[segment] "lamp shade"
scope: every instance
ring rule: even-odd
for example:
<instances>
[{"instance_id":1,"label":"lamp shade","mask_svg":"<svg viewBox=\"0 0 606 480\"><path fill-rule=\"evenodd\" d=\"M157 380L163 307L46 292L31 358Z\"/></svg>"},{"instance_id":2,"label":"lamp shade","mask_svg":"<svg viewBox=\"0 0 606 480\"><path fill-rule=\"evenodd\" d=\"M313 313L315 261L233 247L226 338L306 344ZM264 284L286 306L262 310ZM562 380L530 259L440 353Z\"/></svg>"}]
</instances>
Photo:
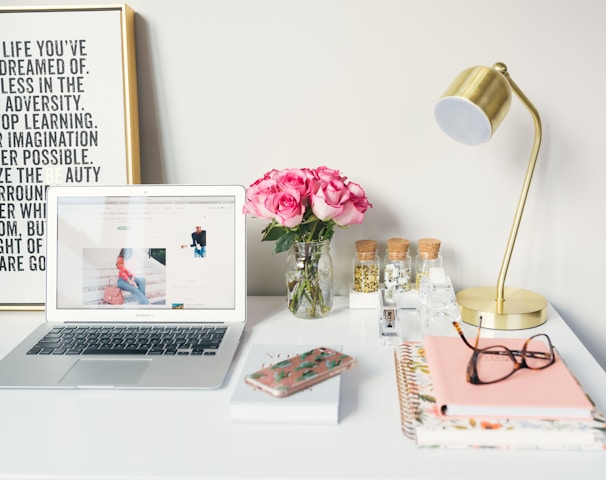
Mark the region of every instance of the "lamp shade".
<instances>
[{"instance_id":1,"label":"lamp shade","mask_svg":"<svg viewBox=\"0 0 606 480\"><path fill-rule=\"evenodd\" d=\"M477 145L488 141L503 119L508 112L511 104L511 89L507 80L502 73L493 68L485 66L476 66L465 70L459 74L445 92L437 103L434 112L438 124L445 133L457 141L469 145Z\"/></svg>"}]
</instances>

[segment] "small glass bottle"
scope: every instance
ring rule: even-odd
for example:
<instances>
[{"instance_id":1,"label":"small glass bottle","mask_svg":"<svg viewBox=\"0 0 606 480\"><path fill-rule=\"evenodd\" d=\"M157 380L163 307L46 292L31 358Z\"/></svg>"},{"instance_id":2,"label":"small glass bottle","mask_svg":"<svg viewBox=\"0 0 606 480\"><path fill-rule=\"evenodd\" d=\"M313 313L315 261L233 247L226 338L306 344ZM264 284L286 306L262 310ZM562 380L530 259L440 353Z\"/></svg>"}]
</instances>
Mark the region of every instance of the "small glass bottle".
<instances>
[{"instance_id":1,"label":"small glass bottle","mask_svg":"<svg viewBox=\"0 0 606 480\"><path fill-rule=\"evenodd\" d=\"M380 263L377 250L377 242L373 240L359 240L355 242L356 254L353 263L353 291L367 293L379 291L379 275Z\"/></svg>"},{"instance_id":2,"label":"small glass bottle","mask_svg":"<svg viewBox=\"0 0 606 480\"><path fill-rule=\"evenodd\" d=\"M445 273L444 269L440 267L431 267L426 275L421 278L418 297L417 314L426 335L448 335L452 333L452 322L460 317L459 309L451 280Z\"/></svg>"},{"instance_id":3,"label":"small glass bottle","mask_svg":"<svg viewBox=\"0 0 606 480\"><path fill-rule=\"evenodd\" d=\"M411 287L411 259L408 254L409 240L402 238L391 238L387 240L387 250L384 263L384 271L383 280L384 286L387 291L392 293L409 291Z\"/></svg>"},{"instance_id":4,"label":"small glass bottle","mask_svg":"<svg viewBox=\"0 0 606 480\"><path fill-rule=\"evenodd\" d=\"M418 241L418 251L415 260L415 288L419 290L421 278L427 275L430 268L442 268L442 258L440 254L440 249L441 241L434 238L423 238Z\"/></svg>"}]
</instances>

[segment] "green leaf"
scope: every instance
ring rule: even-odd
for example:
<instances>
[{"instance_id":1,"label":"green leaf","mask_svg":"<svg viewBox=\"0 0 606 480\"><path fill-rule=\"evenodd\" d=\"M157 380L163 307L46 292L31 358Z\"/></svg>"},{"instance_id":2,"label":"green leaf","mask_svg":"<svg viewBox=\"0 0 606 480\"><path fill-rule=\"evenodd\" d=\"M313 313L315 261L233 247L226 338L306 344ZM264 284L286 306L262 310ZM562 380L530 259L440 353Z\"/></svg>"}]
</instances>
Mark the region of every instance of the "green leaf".
<instances>
[{"instance_id":1,"label":"green leaf","mask_svg":"<svg viewBox=\"0 0 606 480\"><path fill-rule=\"evenodd\" d=\"M288 228L278 224L274 221L267 225L267 226L262 232L263 234L262 241L271 241L278 240L282 236L289 232Z\"/></svg>"},{"instance_id":2,"label":"green leaf","mask_svg":"<svg viewBox=\"0 0 606 480\"><path fill-rule=\"evenodd\" d=\"M275 369L282 368L292 365L292 361L289 359L285 359L285 360L278 362L272 365L271 364L271 369Z\"/></svg>"},{"instance_id":3,"label":"green leaf","mask_svg":"<svg viewBox=\"0 0 606 480\"><path fill-rule=\"evenodd\" d=\"M304 362L299 365L295 370L298 370L296 371L306 368L313 368L317 367L317 364L313 362L311 362L307 361L309 362Z\"/></svg>"},{"instance_id":4,"label":"green leaf","mask_svg":"<svg viewBox=\"0 0 606 480\"><path fill-rule=\"evenodd\" d=\"M273 253L280 253L289 250L294 240L296 235L294 231L289 230L277 239L273 249Z\"/></svg>"},{"instance_id":5,"label":"green leaf","mask_svg":"<svg viewBox=\"0 0 606 480\"><path fill-rule=\"evenodd\" d=\"M296 380L297 382L310 378L312 378L318 375L317 372L311 370L307 370L302 373L301 376L297 377Z\"/></svg>"}]
</instances>

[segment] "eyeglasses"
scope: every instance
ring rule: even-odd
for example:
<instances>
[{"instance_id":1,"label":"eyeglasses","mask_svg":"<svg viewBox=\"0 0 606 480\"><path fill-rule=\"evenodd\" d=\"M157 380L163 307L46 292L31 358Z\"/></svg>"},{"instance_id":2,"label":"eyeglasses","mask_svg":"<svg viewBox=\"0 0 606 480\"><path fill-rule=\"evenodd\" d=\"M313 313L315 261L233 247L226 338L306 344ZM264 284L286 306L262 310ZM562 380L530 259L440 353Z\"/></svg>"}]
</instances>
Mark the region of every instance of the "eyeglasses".
<instances>
[{"instance_id":1,"label":"eyeglasses","mask_svg":"<svg viewBox=\"0 0 606 480\"><path fill-rule=\"evenodd\" d=\"M513 350L501 345L490 346L480 349L478 347L480 336L482 317L480 317L474 345L470 344L457 321L453 321L453 324L464 343L474 351L467 366L466 378L468 382L477 385L495 383L507 378L517 371L523 368L538 370L551 366L555 361L554 348L548 335L544 334L537 334L527 339L524 343L521 350Z\"/></svg>"}]
</instances>

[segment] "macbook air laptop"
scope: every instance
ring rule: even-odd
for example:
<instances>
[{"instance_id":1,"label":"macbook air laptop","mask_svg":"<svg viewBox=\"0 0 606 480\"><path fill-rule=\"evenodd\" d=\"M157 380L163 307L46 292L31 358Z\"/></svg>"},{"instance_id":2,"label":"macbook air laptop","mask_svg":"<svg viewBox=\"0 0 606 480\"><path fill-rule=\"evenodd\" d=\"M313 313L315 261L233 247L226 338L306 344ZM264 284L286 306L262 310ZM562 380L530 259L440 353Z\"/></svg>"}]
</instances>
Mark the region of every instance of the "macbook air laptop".
<instances>
[{"instance_id":1,"label":"macbook air laptop","mask_svg":"<svg viewBox=\"0 0 606 480\"><path fill-rule=\"evenodd\" d=\"M189 388L217 388L223 383L243 335L246 317L246 245L245 216L242 211L246 190L241 186L126 185L122 186L54 186L47 189L47 264L46 321L0 361L0 388L148 388L152 389Z\"/></svg>"}]
</instances>

